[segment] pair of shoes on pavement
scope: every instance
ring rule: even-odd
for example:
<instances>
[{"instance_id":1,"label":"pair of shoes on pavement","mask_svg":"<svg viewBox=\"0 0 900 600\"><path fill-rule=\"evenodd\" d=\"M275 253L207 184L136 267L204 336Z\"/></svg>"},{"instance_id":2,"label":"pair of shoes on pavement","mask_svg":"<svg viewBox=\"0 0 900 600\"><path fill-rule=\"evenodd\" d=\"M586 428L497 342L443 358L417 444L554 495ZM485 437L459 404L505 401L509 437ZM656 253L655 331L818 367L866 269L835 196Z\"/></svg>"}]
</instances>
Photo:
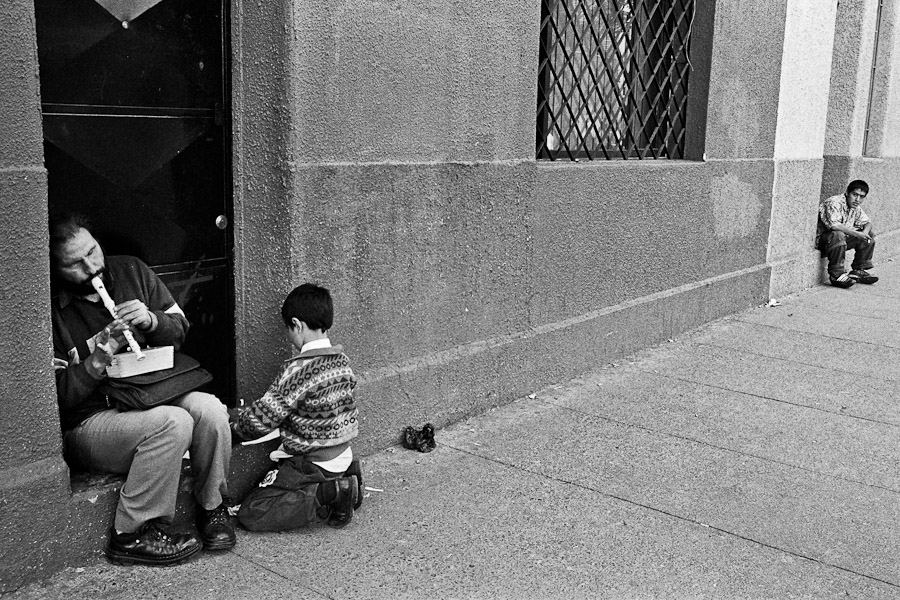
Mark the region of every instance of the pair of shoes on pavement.
<instances>
[{"instance_id":1,"label":"pair of shoes on pavement","mask_svg":"<svg viewBox=\"0 0 900 600\"><path fill-rule=\"evenodd\" d=\"M856 283L869 284L873 284L877 282L879 278L870 274L864 270L853 270L848 273L843 273L839 276L830 278L831 285L840 288L849 288Z\"/></svg>"},{"instance_id":2,"label":"pair of shoes on pavement","mask_svg":"<svg viewBox=\"0 0 900 600\"><path fill-rule=\"evenodd\" d=\"M190 558L205 548L209 550L224 550L233 547L237 540L227 510L224 503L209 511L197 506L197 523L200 539L191 533L179 533L171 532L154 519L146 522L134 533L116 533L115 528L111 530L105 554L112 563L125 565L138 564L161 566L178 564Z\"/></svg>"}]
</instances>

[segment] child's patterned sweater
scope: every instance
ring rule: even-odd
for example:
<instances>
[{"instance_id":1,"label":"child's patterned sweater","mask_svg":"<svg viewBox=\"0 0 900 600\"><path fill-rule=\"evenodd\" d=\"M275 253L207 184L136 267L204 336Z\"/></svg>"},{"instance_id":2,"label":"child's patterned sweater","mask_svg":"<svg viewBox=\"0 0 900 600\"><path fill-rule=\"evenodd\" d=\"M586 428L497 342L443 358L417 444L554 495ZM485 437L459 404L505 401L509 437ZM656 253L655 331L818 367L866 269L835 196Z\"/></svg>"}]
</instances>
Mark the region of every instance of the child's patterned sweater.
<instances>
[{"instance_id":1,"label":"child's patterned sweater","mask_svg":"<svg viewBox=\"0 0 900 600\"><path fill-rule=\"evenodd\" d=\"M284 451L293 455L306 454L346 444L358 435L358 412L353 396L356 380L347 357L339 346L311 349L285 362L280 373L264 395L239 414L234 425L235 431L244 438L255 439L279 428Z\"/></svg>"}]
</instances>

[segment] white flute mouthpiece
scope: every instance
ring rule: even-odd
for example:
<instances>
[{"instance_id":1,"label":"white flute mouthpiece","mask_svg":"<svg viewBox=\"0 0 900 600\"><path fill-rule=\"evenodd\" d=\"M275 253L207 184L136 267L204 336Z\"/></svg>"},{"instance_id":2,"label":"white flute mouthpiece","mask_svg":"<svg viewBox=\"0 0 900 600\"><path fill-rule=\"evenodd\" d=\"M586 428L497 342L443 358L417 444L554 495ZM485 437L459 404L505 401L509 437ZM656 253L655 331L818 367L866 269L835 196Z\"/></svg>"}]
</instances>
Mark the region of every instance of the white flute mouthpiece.
<instances>
[{"instance_id":1,"label":"white flute mouthpiece","mask_svg":"<svg viewBox=\"0 0 900 600\"><path fill-rule=\"evenodd\" d=\"M113 301L99 276L96 276L91 279L91 284L99 295L105 307L114 319L118 318L114 301ZM139 345L134 338L131 329L124 329L123 334L130 348L135 354L137 360L142 360L145 356Z\"/></svg>"}]
</instances>

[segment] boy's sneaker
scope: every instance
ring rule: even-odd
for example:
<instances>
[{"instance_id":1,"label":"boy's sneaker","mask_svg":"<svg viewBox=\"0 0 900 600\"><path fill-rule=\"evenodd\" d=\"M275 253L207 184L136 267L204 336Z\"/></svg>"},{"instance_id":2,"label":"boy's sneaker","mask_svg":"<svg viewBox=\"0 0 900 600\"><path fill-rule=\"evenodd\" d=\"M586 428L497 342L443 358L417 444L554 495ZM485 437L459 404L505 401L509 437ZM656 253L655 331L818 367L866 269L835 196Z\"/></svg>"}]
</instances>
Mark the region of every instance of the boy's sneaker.
<instances>
[{"instance_id":1,"label":"boy's sneaker","mask_svg":"<svg viewBox=\"0 0 900 600\"><path fill-rule=\"evenodd\" d=\"M850 277L847 273L843 273L837 277L830 277L831 285L836 287L843 288L849 288L855 284L855 280Z\"/></svg>"},{"instance_id":2,"label":"boy's sneaker","mask_svg":"<svg viewBox=\"0 0 900 600\"><path fill-rule=\"evenodd\" d=\"M329 504L330 514L327 520L327 524L332 527L341 528L349 524L352 519L354 506L358 500L358 492L359 488L358 481L355 475L331 480L327 483L333 483L335 487L336 499Z\"/></svg>"},{"instance_id":3,"label":"boy's sneaker","mask_svg":"<svg viewBox=\"0 0 900 600\"><path fill-rule=\"evenodd\" d=\"M350 466L343 475L345 477L354 476L357 478L358 488L358 498L354 506L354 510L358 510L362 503L364 489L361 462L357 459L353 459Z\"/></svg>"},{"instance_id":4,"label":"boy's sneaker","mask_svg":"<svg viewBox=\"0 0 900 600\"><path fill-rule=\"evenodd\" d=\"M861 270L853 270L849 273L849 277L856 280L858 282L864 284L873 284L877 282L879 278L870 274L867 271L859 269Z\"/></svg>"},{"instance_id":5,"label":"boy's sneaker","mask_svg":"<svg viewBox=\"0 0 900 600\"><path fill-rule=\"evenodd\" d=\"M113 529L111 530L105 554L112 563L124 565L139 564L160 566L173 565L184 561L202 550L202 543L193 534L183 533L170 533L162 528L156 521L151 520L143 524L136 532L119 534Z\"/></svg>"}]
</instances>

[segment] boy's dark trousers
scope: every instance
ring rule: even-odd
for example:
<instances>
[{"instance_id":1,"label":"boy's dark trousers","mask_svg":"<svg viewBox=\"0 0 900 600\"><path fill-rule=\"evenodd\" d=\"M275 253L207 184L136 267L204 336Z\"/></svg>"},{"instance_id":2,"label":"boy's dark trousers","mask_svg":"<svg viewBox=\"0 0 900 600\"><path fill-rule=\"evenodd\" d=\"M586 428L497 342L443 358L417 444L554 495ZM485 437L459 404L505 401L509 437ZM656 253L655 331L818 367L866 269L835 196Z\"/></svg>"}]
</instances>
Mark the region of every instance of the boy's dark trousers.
<instances>
[{"instance_id":1,"label":"boy's dark trousers","mask_svg":"<svg viewBox=\"0 0 900 600\"><path fill-rule=\"evenodd\" d=\"M240 523L250 531L281 531L306 527L327 516L327 514L317 514L318 509L326 510L317 499L317 491L321 482L342 476L338 472L329 477L324 471L301 455L281 461L278 468L269 472L262 482L248 494L242 502L237 516Z\"/></svg>"},{"instance_id":2,"label":"boy's dark trousers","mask_svg":"<svg viewBox=\"0 0 900 600\"><path fill-rule=\"evenodd\" d=\"M868 243L856 237L850 236L838 231L829 231L821 236L820 245L820 250L828 259L828 273L833 280L844 273L845 254L847 250L854 250L854 258L850 267L854 270L865 270L873 268L872 259L874 254L875 244L874 240ZM874 232L869 235L874 238Z\"/></svg>"}]
</instances>

